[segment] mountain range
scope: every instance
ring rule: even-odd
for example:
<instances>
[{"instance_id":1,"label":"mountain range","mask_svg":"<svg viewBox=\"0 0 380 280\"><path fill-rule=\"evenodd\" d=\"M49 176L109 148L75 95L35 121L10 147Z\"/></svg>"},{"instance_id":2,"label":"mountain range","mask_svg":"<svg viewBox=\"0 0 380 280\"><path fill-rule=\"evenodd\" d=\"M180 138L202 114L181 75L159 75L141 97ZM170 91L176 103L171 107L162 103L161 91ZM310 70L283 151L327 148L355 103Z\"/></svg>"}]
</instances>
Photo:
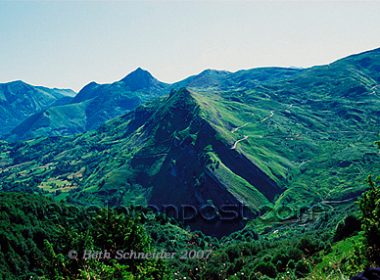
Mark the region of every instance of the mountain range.
<instances>
[{"instance_id":1,"label":"mountain range","mask_svg":"<svg viewBox=\"0 0 380 280\"><path fill-rule=\"evenodd\" d=\"M278 222L275 212L286 207L297 211L310 205L331 203L336 206L349 205L366 187L362 182L365 175L378 171L380 159L372 145L380 133L380 48L339 60L331 64L304 69L284 68L259 68L234 72L208 70L173 84L160 83L146 71L139 68L118 82L102 85L90 83L72 98L67 98L55 90L43 94L47 99L23 115L24 120L13 128L5 141L0 142L0 190L43 193L56 199L84 205L109 205L113 206L134 205L193 205L199 208L210 206L220 207L224 204L246 205L251 219L263 214L273 223ZM240 221L234 224L210 224L203 221L194 221L191 226L212 235L220 236L242 228L246 222ZM36 88L22 84L26 88L34 92ZM11 129L10 123L4 133Z\"/></svg>"},{"instance_id":2,"label":"mountain range","mask_svg":"<svg viewBox=\"0 0 380 280\"><path fill-rule=\"evenodd\" d=\"M132 110L147 100L161 95L165 92L167 85L155 79L151 74L139 68L119 81L109 84L99 84L92 82L87 85L73 98L69 102L54 104L46 108L42 108L37 112L29 116L11 130L7 137L11 140L24 139L28 139L39 136L48 135L67 135L74 134L97 128L106 121L117 116Z\"/></svg>"},{"instance_id":3,"label":"mountain range","mask_svg":"<svg viewBox=\"0 0 380 280\"><path fill-rule=\"evenodd\" d=\"M52 106L66 103L70 101L75 94L72 90L66 89L54 89L38 86L33 86L21 81L13 81L15 82L4 83L0 84L0 121L1 125L0 130L0 137L9 133L14 128L27 118Z\"/></svg>"}]
</instances>

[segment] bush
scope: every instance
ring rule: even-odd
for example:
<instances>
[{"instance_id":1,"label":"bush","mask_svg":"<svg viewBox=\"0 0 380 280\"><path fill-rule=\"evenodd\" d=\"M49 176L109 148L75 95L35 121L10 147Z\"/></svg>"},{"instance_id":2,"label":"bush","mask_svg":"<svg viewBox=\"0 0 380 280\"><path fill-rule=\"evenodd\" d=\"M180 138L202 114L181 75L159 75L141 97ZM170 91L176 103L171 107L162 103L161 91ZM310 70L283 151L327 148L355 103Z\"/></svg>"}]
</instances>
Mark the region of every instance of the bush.
<instances>
[{"instance_id":1,"label":"bush","mask_svg":"<svg viewBox=\"0 0 380 280\"><path fill-rule=\"evenodd\" d=\"M339 223L336 229L334 237L334 242L339 241L351 236L358 232L361 228L361 224L360 220L355 217L356 216L349 215L343 221Z\"/></svg>"},{"instance_id":2,"label":"bush","mask_svg":"<svg viewBox=\"0 0 380 280\"><path fill-rule=\"evenodd\" d=\"M277 272L275 266L271 263L273 262L259 262L259 263L256 267L255 271L263 274L273 278L276 276Z\"/></svg>"},{"instance_id":3,"label":"bush","mask_svg":"<svg viewBox=\"0 0 380 280\"><path fill-rule=\"evenodd\" d=\"M306 237L305 237L300 240L299 245L298 247L308 256L310 256L319 251L322 249L323 249L324 245L323 241L315 239L316 238Z\"/></svg>"},{"instance_id":4,"label":"bush","mask_svg":"<svg viewBox=\"0 0 380 280\"><path fill-rule=\"evenodd\" d=\"M295 268L296 275L299 277L305 277L311 270L310 265L306 262L303 260L301 260L297 262Z\"/></svg>"}]
</instances>

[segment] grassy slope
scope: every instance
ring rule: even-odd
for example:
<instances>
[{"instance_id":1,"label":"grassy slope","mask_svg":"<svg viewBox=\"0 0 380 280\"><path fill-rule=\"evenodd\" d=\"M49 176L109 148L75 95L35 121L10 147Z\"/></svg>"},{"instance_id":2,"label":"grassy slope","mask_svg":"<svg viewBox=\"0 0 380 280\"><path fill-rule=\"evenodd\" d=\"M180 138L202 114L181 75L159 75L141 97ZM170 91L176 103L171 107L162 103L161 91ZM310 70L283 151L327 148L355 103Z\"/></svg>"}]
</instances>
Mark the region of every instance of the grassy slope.
<instances>
[{"instance_id":1,"label":"grassy slope","mask_svg":"<svg viewBox=\"0 0 380 280\"><path fill-rule=\"evenodd\" d=\"M358 234L338 242L331 247L331 252L321 252L321 260L313 269L313 270L309 276L310 279L348 279L348 277L357 274L365 269L364 260L358 260L363 263L357 266L358 259L362 258L363 254L361 252L364 240L362 235Z\"/></svg>"},{"instance_id":2,"label":"grassy slope","mask_svg":"<svg viewBox=\"0 0 380 280\"><path fill-rule=\"evenodd\" d=\"M213 84L201 87L196 82L191 94L185 95L181 91L142 107L122 117L112 120L98 130L67 138L43 138L16 144L3 144L1 158L1 187L5 190L45 191L60 198L68 197L79 203L102 203L121 204L154 202L190 202L205 203L210 199L217 201L220 191L225 194L224 200L234 199L245 202L254 209L274 202L275 210L284 205L297 209L324 202L344 203L357 195L365 186L362 181L366 174L373 173L380 162L372 147L379 131L379 101L377 84L380 80L377 73L379 52L375 51L360 57L352 57L327 66L295 71L276 69L265 69L239 72L230 74L222 73L213 78ZM283 190L267 189L260 178L268 177ZM261 169L260 176L252 176L255 165ZM264 79L270 71L274 72L271 79ZM198 190L199 184L207 187Z\"/></svg>"}]
</instances>

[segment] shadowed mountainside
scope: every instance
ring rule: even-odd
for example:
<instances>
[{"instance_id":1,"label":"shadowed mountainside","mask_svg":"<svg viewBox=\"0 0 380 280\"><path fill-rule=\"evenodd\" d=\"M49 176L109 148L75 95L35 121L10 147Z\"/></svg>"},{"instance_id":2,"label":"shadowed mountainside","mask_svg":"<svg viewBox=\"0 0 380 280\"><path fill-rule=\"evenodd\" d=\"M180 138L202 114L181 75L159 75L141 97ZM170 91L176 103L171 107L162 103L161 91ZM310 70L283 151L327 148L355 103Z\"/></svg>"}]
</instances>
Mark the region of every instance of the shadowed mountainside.
<instances>
[{"instance_id":1,"label":"shadowed mountainside","mask_svg":"<svg viewBox=\"0 0 380 280\"><path fill-rule=\"evenodd\" d=\"M13 81L15 82L4 83L0 84L0 137L9 133L12 129L30 116L55 104L62 104L70 102L71 98L75 94L73 91L64 89L54 89L38 86L33 86L21 81Z\"/></svg>"}]
</instances>

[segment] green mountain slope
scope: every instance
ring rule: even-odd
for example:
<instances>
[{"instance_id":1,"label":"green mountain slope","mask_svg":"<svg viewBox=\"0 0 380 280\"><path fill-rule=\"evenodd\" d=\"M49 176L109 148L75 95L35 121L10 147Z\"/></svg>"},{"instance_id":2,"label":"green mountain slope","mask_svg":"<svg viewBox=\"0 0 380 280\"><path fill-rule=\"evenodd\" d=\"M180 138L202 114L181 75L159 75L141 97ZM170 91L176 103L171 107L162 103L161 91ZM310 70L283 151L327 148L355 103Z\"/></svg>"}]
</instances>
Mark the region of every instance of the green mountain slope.
<instances>
[{"instance_id":1,"label":"green mountain slope","mask_svg":"<svg viewBox=\"0 0 380 280\"><path fill-rule=\"evenodd\" d=\"M2 142L0 149L0 188L4 191L21 191L45 193L59 200L66 200L81 204L110 205L153 204L162 210L165 205L191 205L197 208L208 207L221 207L225 204L244 205L248 207L247 214L251 219L262 213L269 223L278 222L277 210L287 207L296 212L315 204L332 205L344 210L366 188L362 182L366 175L377 171L380 164L379 156L372 147L379 134L380 122L379 78L380 50L375 50L338 61L329 65L303 69L268 68L248 70L232 73L222 73L221 83L206 85L202 88L197 83L187 89L173 90L170 95L155 99L120 117L111 120L97 130L70 137L46 137L15 143ZM244 226L244 221L239 220L232 224L194 220L190 223L192 227L214 235L226 234ZM81 97L93 95L82 92ZM85 103L95 99L91 96Z\"/></svg>"},{"instance_id":2,"label":"green mountain slope","mask_svg":"<svg viewBox=\"0 0 380 280\"><path fill-rule=\"evenodd\" d=\"M67 103L75 93L73 91L65 89L52 89L44 87L30 85L21 81L13 81L15 82L4 83L0 84L0 137L10 133L13 128L14 128L30 116L51 106L58 103Z\"/></svg>"},{"instance_id":3,"label":"green mountain slope","mask_svg":"<svg viewBox=\"0 0 380 280\"><path fill-rule=\"evenodd\" d=\"M2 161L2 190L36 191L59 195L81 203L101 205L108 203L112 205L139 204L153 204L159 207L166 204L181 205L192 205L197 208L210 204L219 207L224 204L238 204L246 203L252 211L258 210L260 206L273 202L275 195L282 191L273 179L266 174L243 154L234 149L202 115L202 110L197 99L206 100L202 96L184 89L173 93L165 100L155 102L146 107L142 107L124 117L115 119L103 126L96 132L90 132L74 138L52 138L38 139L12 145L4 144ZM215 226L210 233L232 231L244 225L239 223L222 229ZM19 171L28 169L28 176L17 175L17 165L23 161L22 167ZM196 221L193 228L200 228L207 232L208 227L204 228L204 223ZM14 175L20 179L16 184Z\"/></svg>"},{"instance_id":4,"label":"green mountain slope","mask_svg":"<svg viewBox=\"0 0 380 280\"><path fill-rule=\"evenodd\" d=\"M106 121L129 111L148 100L161 95L166 92L167 85L157 80L147 71L138 68L120 81L110 84L98 84L93 82L85 86L69 103L53 106L44 111L31 116L13 130L11 135L8 139L13 140L24 139L28 139L40 136L52 135L68 135L83 132L97 128Z\"/></svg>"}]
</instances>

